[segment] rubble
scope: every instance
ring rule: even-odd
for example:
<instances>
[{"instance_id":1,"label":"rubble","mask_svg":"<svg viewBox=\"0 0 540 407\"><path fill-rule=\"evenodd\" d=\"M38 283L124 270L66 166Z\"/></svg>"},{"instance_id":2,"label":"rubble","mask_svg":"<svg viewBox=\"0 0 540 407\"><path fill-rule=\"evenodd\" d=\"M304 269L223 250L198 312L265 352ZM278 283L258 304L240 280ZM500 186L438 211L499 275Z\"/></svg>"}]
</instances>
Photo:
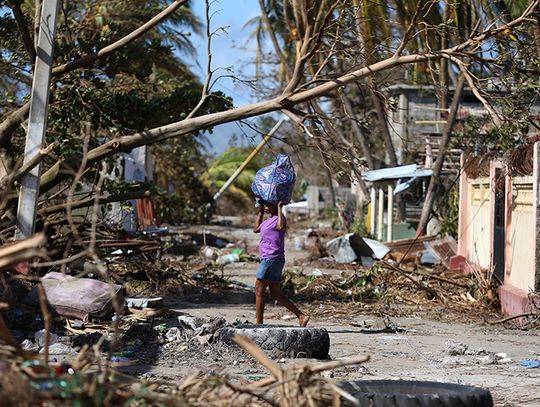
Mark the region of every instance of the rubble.
<instances>
[{"instance_id":1,"label":"rubble","mask_svg":"<svg viewBox=\"0 0 540 407\"><path fill-rule=\"evenodd\" d=\"M53 343L53 344L49 346L48 351L49 355L64 355L68 354L75 353L74 349L69 346L59 342L57 343ZM39 353L43 354L46 348L42 348Z\"/></svg>"},{"instance_id":2,"label":"rubble","mask_svg":"<svg viewBox=\"0 0 540 407\"><path fill-rule=\"evenodd\" d=\"M190 316L182 315L183 316L178 316L178 320L181 325L182 326L189 329L195 330L197 329L207 322L204 318Z\"/></svg>"},{"instance_id":3,"label":"rubble","mask_svg":"<svg viewBox=\"0 0 540 407\"><path fill-rule=\"evenodd\" d=\"M446 364L450 363L457 364L477 363L486 365L495 364L503 364L510 363L512 360L503 352L496 353L485 349L472 349L467 345L461 342L449 340L445 344L444 354L450 356L443 358L442 363ZM457 356L471 356L475 358L457 358Z\"/></svg>"},{"instance_id":4,"label":"rubble","mask_svg":"<svg viewBox=\"0 0 540 407\"><path fill-rule=\"evenodd\" d=\"M46 331L43 329L34 334L35 342L38 347L42 347L45 345L45 341L47 336ZM58 341L58 335L57 335L53 333L49 333L48 336L48 340L50 346Z\"/></svg>"}]
</instances>

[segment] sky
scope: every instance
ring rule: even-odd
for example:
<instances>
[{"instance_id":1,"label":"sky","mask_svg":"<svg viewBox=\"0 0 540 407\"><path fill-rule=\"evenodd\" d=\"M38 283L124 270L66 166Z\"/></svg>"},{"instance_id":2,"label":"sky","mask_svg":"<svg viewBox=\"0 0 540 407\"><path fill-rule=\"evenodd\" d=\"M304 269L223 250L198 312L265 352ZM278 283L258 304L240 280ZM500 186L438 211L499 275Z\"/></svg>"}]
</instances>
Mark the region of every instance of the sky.
<instances>
[{"instance_id":1,"label":"sky","mask_svg":"<svg viewBox=\"0 0 540 407\"><path fill-rule=\"evenodd\" d=\"M212 38L212 69L222 68L214 74L229 74L224 68L231 68L233 73L241 77L254 74L255 70L252 61L255 57L256 43L252 35L253 27L243 27L249 20L261 14L257 0L218 0L211 2L211 32L223 28ZM251 145L259 141L260 137L247 126L240 126L236 123L228 123L214 128L213 134L206 134L210 143L209 152L218 154L226 149L232 135L236 134L241 142ZM228 78L221 78L212 90L221 90L227 95L232 97L236 107L256 102L247 86ZM191 35L191 40L198 52L197 60L198 64L193 61L191 67L203 82L206 75L207 55L207 41L205 36ZM192 4L195 14L205 25L205 0L194 0Z\"/></svg>"}]
</instances>

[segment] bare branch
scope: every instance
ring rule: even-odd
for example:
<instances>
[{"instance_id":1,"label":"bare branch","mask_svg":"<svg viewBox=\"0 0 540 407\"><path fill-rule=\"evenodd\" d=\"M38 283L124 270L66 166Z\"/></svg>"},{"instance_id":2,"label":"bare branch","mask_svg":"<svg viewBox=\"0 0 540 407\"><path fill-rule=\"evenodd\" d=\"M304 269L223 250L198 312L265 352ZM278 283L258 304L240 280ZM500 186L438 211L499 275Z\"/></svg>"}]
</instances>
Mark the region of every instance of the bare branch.
<instances>
[{"instance_id":1,"label":"bare branch","mask_svg":"<svg viewBox=\"0 0 540 407\"><path fill-rule=\"evenodd\" d=\"M417 4L415 12L412 18L410 23L407 28L399 45L394 54L398 58L402 53L411 37L412 34L425 3L426 1L422 0Z\"/></svg>"},{"instance_id":2,"label":"bare branch","mask_svg":"<svg viewBox=\"0 0 540 407\"><path fill-rule=\"evenodd\" d=\"M4 146L9 138L13 133L21 124L25 120L28 115L30 108L30 104L28 101L27 103L15 111L8 115L8 116L0 125L0 146Z\"/></svg>"},{"instance_id":3,"label":"bare branch","mask_svg":"<svg viewBox=\"0 0 540 407\"><path fill-rule=\"evenodd\" d=\"M209 0L204 1L206 5L205 9L206 23L207 49L207 65L206 76L205 80L201 94L201 98L195 107L189 114L187 117L188 119L193 117L200 109L208 97L209 87L212 77L213 73L212 68L212 59L211 42L213 34L210 30L211 19L210 14L210 7Z\"/></svg>"},{"instance_id":4,"label":"bare branch","mask_svg":"<svg viewBox=\"0 0 540 407\"><path fill-rule=\"evenodd\" d=\"M292 75L291 69L278 41L274 30L269 18L268 13L264 4L264 0L259 0L259 3L262 15L261 16L266 27L266 29L269 35L275 51L279 58L279 59L285 70L287 75L287 80L291 80L290 79ZM286 4L283 6L286 7Z\"/></svg>"},{"instance_id":5,"label":"bare branch","mask_svg":"<svg viewBox=\"0 0 540 407\"><path fill-rule=\"evenodd\" d=\"M25 164L16 171L16 173L11 176L8 176L0 182L0 187L3 183L3 185L7 185L13 182L20 180L42 161L44 157L49 155L51 151L55 149L58 145L58 142L54 142L45 148L40 150L36 155Z\"/></svg>"},{"instance_id":6,"label":"bare branch","mask_svg":"<svg viewBox=\"0 0 540 407\"><path fill-rule=\"evenodd\" d=\"M17 26L21 35L24 46L28 55L30 64L34 65L36 57L36 50L34 46L34 43L30 34L25 17L21 9L21 2L17 0L8 0L8 4L12 10L16 20Z\"/></svg>"},{"instance_id":7,"label":"bare branch","mask_svg":"<svg viewBox=\"0 0 540 407\"><path fill-rule=\"evenodd\" d=\"M41 209L38 213L42 216L46 216L57 213L63 212L68 210L68 207L75 209L92 206L97 198L91 197L83 200L74 201ZM109 203L127 201L135 199L146 198L150 197L151 195L150 191L145 190L143 191L135 191L105 196L101 196L97 195L98 202L101 205Z\"/></svg>"},{"instance_id":8,"label":"bare branch","mask_svg":"<svg viewBox=\"0 0 540 407\"><path fill-rule=\"evenodd\" d=\"M529 7L527 12L520 17L505 25L488 32L484 31L477 36L473 36L466 41L453 47L428 53L394 56L335 78L325 83L291 95L287 97L280 97L221 112L214 113L188 119L131 135L119 137L89 151L87 164L91 165L100 160L120 152L129 152L134 148L170 138L188 134L220 124L248 118L284 109L289 110L296 105L330 93L350 83L355 82L370 75L402 65L416 63L463 53L485 40L504 31L506 28L515 26L525 21L532 11ZM46 192L61 181L72 175L63 172L65 168L77 168L81 161L80 157L72 156L54 165L41 178L42 192ZM532 5L537 5L539 1L535 1Z\"/></svg>"},{"instance_id":9,"label":"bare branch","mask_svg":"<svg viewBox=\"0 0 540 407\"><path fill-rule=\"evenodd\" d=\"M44 234L36 234L31 237L23 240L20 240L15 243L4 246L0 248L0 271L12 265L37 257L42 258L46 258L46 251L41 248L46 242L46 238Z\"/></svg>"}]
</instances>

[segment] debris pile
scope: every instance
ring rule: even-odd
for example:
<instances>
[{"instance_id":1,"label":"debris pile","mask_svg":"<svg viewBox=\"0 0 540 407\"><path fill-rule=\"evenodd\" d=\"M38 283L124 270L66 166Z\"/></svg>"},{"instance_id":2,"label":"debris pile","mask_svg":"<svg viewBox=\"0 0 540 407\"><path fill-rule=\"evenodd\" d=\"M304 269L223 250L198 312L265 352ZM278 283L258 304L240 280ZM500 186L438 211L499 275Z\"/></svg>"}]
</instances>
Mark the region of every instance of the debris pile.
<instances>
[{"instance_id":1,"label":"debris pile","mask_svg":"<svg viewBox=\"0 0 540 407\"><path fill-rule=\"evenodd\" d=\"M442 360L442 364L469 364L473 363L486 365L487 364L507 364L512 362L512 359L508 357L506 353L502 352L498 353L484 349L474 349L463 343L455 341L446 341L444 353L446 355Z\"/></svg>"},{"instance_id":2,"label":"debris pile","mask_svg":"<svg viewBox=\"0 0 540 407\"><path fill-rule=\"evenodd\" d=\"M145 381L121 373L116 366L121 365L121 359L113 356L105 357L100 354L98 346L85 344L72 362L57 363L23 350L17 346L5 345L0 346L3 357L2 372L0 376L0 398L8 405L35 405L47 403L59 406L84 405L178 405L222 406L227 405L287 405L308 406L322 406L353 397L321 376L321 372L345 366L358 365L368 360L367 355L351 359L315 364L294 365L286 369L281 368L268 358L260 348L246 338L236 337L236 342L272 374L255 382L234 382L224 374L208 373L195 373L187 376L179 384L165 385ZM182 323L203 333L208 329L208 321L202 324L196 319L182 318ZM178 331L169 329L163 336L172 342L177 340Z\"/></svg>"},{"instance_id":3,"label":"debris pile","mask_svg":"<svg viewBox=\"0 0 540 407\"><path fill-rule=\"evenodd\" d=\"M448 270L443 266L428 268L419 267L415 268L398 267L384 260L376 263L368 269L358 267L352 271L342 271L339 275L319 273L306 274L289 270L284 274L283 288L298 299L314 302L328 301L334 303L352 302L356 304L355 308L347 307L346 313L351 316L353 312L382 311L394 316L406 315L412 312L432 312L431 316L441 319L440 306L459 315L470 315L470 306L474 304L475 316L495 314L496 303L493 295L486 295L485 290L497 291L494 286L487 287L484 280L480 281L473 273L469 275ZM312 310L315 315L323 315L329 310L319 307ZM447 313L443 313L445 319L451 316Z\"/></svg>"}]
</instances>

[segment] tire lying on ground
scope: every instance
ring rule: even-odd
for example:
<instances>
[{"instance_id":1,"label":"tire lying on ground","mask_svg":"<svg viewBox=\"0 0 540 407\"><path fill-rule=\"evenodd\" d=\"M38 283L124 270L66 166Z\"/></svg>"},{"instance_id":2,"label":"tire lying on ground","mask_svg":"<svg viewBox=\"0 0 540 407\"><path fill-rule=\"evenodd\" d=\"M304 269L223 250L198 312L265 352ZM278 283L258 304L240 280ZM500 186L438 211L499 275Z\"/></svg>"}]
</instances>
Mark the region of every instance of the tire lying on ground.
<instances>
[{"instance_id":1,"label":"tire lying on ground","mask_svg":"<svg viewBox=\"0 0 540 407\"><path fill-rule=\"evenodd\" d=\"M493 407L493 401L489 391L481 388L456 384L432 382L391 380L374 380L372 381L356 381L340 383L339 387L347 392L359 401L359 406L388 407Z\"/></svg>"},{"instance_id":2,"label":"tire lying on ground","mask_svg":"<svg viewBox=\"0 0 540 407\"><path fill-rule=\"evenodd\" d=\"M253 341L271 357L276 359L285 357L290 358L298 358L300 357L322 359L327 359L330 345L330 341L328 333L324 328L299 327L268 325L239 325L221 328L217 333L217 339L227 343L235 343L232 339L235 334L245 336Z\"/></svg>"}]
</instances>

